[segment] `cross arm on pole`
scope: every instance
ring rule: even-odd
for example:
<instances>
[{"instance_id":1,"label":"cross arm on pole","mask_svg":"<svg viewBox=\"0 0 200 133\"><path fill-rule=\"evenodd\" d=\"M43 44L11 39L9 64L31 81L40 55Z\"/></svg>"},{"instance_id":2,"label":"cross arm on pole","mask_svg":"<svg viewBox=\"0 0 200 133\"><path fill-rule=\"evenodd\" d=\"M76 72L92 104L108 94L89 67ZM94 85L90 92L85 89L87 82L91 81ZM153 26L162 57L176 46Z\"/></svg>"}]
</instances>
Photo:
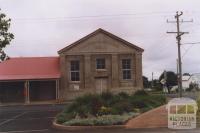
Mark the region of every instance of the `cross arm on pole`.
<instances>
[{"instance_id":1,"label":"cross arm on pole","mask_svg":"<svg viewBox=\"0 0 200 133\"><path fill-rule=\"evenodd\" d=\"M180 34L181 35L185 34L189 34L189 32L179 32ZM175 34L176 33L177 35L178 32L168 32L168 31L165 33L171 33Z\"/></svg>"}]
</instances>

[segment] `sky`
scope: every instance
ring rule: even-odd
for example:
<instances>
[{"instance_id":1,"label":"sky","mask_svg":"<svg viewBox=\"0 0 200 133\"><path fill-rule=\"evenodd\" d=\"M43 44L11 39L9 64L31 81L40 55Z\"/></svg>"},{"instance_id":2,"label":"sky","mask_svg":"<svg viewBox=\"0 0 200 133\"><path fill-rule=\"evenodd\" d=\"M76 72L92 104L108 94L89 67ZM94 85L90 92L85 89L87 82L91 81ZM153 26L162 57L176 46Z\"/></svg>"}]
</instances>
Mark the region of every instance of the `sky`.
<instances>
[{"instance_id":1,"label":"sky","mask_svg":"<svg viewBox=\"0 0 200 133\"><path fill-rule=\"evenodd\" d=\"M154 73L154 78L158 78L164 70L176 72L177 46L175 36L175 34L167 34L166 31L176 31L176 23L166 23L167 19L170 21L175 21L174 17L177 11L183 11L182 19L188 21L193 20L193 22L181 23L180 27L181 31L190 32L182 36L181 43L184 45L181 45L183 72L194 73L200 73L200 44L186 44L191 43L200 42L200 0L0 0L0 4L1 12L5 13L12 20L10 30L15 36L15 38L5 50L10 57L44 56L58 56L57 51L83 37L97 29L102 28L144 49L143 58L143 75L147 76L150 80L152 72Z\"/></svg>"}]
</instances>

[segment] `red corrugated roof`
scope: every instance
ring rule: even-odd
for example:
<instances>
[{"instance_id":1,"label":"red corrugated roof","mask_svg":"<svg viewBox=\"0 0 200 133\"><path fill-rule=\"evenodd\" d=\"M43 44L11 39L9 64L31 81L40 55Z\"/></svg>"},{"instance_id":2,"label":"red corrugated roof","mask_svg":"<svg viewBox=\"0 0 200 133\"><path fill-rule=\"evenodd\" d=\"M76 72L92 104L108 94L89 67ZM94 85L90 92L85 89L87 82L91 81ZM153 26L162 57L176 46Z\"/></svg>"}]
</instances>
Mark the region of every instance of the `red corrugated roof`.
<instances>
[{"instance_id":1,"label":"red corrugated roof","mask_svg":"<svg viewBox=\"0 0 200 133\"><path fill-rule=\"evenodd\" d=\"M59 57L18 57L16 58L11 58L8 60L4 61L1 63L0 64L0 80L16 80L39 79L49 79L60 78L59 61Z\"/></svg>"}]
</instances>

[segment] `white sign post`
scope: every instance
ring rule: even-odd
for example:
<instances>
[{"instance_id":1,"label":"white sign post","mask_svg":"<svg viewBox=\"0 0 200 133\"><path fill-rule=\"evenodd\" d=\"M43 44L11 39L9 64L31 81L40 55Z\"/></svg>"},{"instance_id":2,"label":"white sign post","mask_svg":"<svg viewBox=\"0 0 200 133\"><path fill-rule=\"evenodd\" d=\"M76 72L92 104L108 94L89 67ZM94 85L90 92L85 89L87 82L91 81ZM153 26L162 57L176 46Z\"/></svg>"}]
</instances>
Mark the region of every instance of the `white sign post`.
<instances>
[{"instance_id":1,"label":"white sign post","mask_svg":"<svg viewBox=\"0 0 200 133\"><path fill-rule=\"evenodd\" d=\"M196 119L197 105L195 101L189 98L175 98L169 101L167 106L168 112L168 128L173 129L192 129L196 128Z\"/></svg>"}]
</instances>

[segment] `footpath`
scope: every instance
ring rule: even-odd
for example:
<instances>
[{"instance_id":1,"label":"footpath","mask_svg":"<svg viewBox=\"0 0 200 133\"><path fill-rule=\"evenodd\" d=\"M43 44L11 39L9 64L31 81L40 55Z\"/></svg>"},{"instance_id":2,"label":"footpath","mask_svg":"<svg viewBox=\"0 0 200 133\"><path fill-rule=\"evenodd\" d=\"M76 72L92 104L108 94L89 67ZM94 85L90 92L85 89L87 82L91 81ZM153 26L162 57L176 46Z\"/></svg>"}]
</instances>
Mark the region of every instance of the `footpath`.
<instances>
[{"instance_id":1,"label":"footpath","mask_svg":"<svg viewBox=\"0 0 200 133\"><path fill-rule=\"evenodd\" d=\"M166 105L163 105L163 106L156 108L143 114L139 115L139 116L128 121L126 125L125 126L130 129L135 128L156 128L167 127L168 123L167 115L168 117L167 112Z\"/></svg>"}]
</instances>

